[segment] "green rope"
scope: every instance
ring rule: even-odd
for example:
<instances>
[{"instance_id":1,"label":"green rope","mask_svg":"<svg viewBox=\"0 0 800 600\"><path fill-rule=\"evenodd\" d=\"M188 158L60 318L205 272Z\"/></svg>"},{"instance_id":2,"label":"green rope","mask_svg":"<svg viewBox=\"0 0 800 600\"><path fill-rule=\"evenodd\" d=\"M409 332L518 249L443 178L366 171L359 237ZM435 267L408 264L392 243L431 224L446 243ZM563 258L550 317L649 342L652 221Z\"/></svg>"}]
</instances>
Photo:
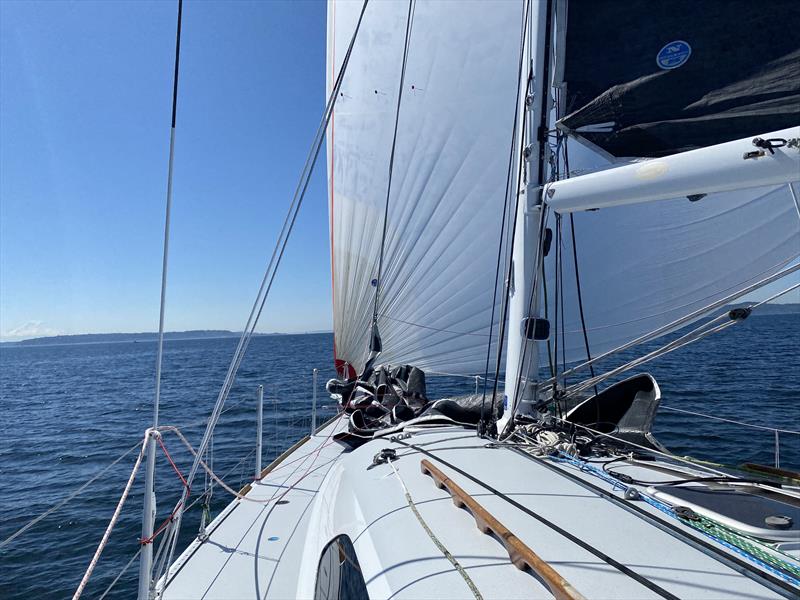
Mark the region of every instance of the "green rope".
<instances>
[{"instance_id":1,"label":"green rope","mask_svg":"<svg viewBox=\"0 0 800 600\"><path fill-rule=\"evenodd\" d=\"M679 517L681 521L700 531L707 533L728 543L754 556L767 564L791 574L796 577L800 578L800 568L795 564L792 556L759 540L738 532L734 531L712 519L699 515L693 518ZM780 554L793 562L787 561L775 555Z\"/></svg>"}]
</instances>

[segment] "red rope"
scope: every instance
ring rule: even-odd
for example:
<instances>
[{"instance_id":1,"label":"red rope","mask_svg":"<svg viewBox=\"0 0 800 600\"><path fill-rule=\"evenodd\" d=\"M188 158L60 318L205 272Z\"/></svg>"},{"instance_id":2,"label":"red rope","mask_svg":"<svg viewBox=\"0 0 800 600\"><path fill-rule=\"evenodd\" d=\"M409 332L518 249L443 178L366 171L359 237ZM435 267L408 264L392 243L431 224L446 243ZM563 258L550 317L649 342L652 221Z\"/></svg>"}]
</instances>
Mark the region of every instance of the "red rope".
<instances>
[{"instance_id":1,"label":"red rope","mask_svg":"<svg viewBox=\"0 0 800 600\"><path fill-rule=\"evenodd\" d=\"M176 505L171 513L159 526L149 538L140 540L140 545L145 545L153 542L156 537L165 530L168 525L173 521L175 516L185 500L182 498ZM182 474L169 453L163 441L162 436L158 436L157 440L167 459L186 491L186 499L187 501L191 493L191 488L187 483L185 478Z\"/></svg>"}]
</instances>

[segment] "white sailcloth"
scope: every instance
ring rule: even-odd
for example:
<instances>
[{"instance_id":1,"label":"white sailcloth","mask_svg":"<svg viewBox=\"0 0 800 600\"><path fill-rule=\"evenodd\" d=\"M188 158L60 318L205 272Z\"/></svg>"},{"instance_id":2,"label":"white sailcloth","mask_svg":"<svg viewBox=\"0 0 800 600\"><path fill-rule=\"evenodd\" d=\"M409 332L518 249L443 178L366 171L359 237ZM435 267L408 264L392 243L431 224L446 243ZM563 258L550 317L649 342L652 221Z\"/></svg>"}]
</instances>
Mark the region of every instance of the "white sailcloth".
<instances>
[{"instance_id":1,"label":"white sailcloth","mask_svg":"<svg viewBox=\"0 0 800 600\"><path fill-rule=\"evenodd\" d=\"M457 3L444 2L416 2L413 12L407 68L399 118L391 195L388 201L385 254L378 309L378 322L383 345L380 362L391 364L410 363L429 370L462 373L483 373L491 321L495 270L517 96L517 74L523 2ZM395 115L409 3L402 1L371 2L365 12L361 35L356 41L328 132L328 157L335 352L338 366L347 363L358 372L366 361L382 234ZM332 87L363 2L334 0L328 3L328 90Z\"/></svg>"},{"instance_id":2,"label":"white sailcloth","mask_svg":"<svg viewBox=\"0 0 800 600\"><path fill-rule=\"evenodd\" d=\"M734 297L747 287L777 272L800 258L800 214L789 184L782 184L709 194L694 203L685 197L643 204L635 204L574 213L579 274L589 348L593 356L611 350L730 296ZM562 218L564 336L558 362L584 361L587 357L579 311L569 216ZM577 144L572 144L569 150L583 169L603 165L604 159ZM546 260L549 314L553 317L556 266L554 249ZM543 351L541 364L546 362L547 354Z\"/></svg>"}]
</instances>

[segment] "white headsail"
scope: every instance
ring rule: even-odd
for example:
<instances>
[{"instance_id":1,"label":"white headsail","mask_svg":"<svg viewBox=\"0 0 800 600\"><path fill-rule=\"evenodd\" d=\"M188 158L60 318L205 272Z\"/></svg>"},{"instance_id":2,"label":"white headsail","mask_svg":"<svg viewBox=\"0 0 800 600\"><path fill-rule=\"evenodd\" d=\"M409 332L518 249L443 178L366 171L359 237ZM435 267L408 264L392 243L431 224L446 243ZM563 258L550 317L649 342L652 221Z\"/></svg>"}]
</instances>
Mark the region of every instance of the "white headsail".
<instances>
[{"instance_id":1,"label":"white headsail","mask_svg":"<svg viewBox=\"0 0 800 600\"><path fill-rule=\"evenodd\" d=\"M482 3L421 2L414 4L405 85L400 110L378 311L378 322L383 348L379 361L392 364L410 363L428 370L482 374L489 340L496 262L517 99L519 49L523 1ZM409 3L404 1L370 2L364 16L364 34L356 42L328 132L328 150L335 349L338 366L346 362L358 372L367 358L388 181L389 165ZM351 37L362 1L329 1L328 22L328 81L329 90L341 60L341 49Z\"/></svg>"}]
</instances>

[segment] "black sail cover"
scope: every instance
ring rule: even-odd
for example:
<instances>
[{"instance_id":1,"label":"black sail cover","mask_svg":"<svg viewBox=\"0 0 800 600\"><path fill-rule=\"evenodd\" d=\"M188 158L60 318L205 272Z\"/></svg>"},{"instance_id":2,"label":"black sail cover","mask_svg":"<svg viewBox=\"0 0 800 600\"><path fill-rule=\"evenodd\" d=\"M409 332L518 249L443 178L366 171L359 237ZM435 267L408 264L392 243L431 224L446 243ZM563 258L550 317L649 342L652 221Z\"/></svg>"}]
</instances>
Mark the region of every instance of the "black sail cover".
<instances>
[{"instance_id":1,"label":"black sail cover","mask_svg":"<svg viewBox=\"0 0 800 600\"><path fill-rule=\"evenodd\" d=\"M566 3L566 36L563 42L563 81L566 93L566 115L558 125L617 157L659 157L785 128L800 124L800 0L558 0Z\"/></svg>"}]
</instances>

